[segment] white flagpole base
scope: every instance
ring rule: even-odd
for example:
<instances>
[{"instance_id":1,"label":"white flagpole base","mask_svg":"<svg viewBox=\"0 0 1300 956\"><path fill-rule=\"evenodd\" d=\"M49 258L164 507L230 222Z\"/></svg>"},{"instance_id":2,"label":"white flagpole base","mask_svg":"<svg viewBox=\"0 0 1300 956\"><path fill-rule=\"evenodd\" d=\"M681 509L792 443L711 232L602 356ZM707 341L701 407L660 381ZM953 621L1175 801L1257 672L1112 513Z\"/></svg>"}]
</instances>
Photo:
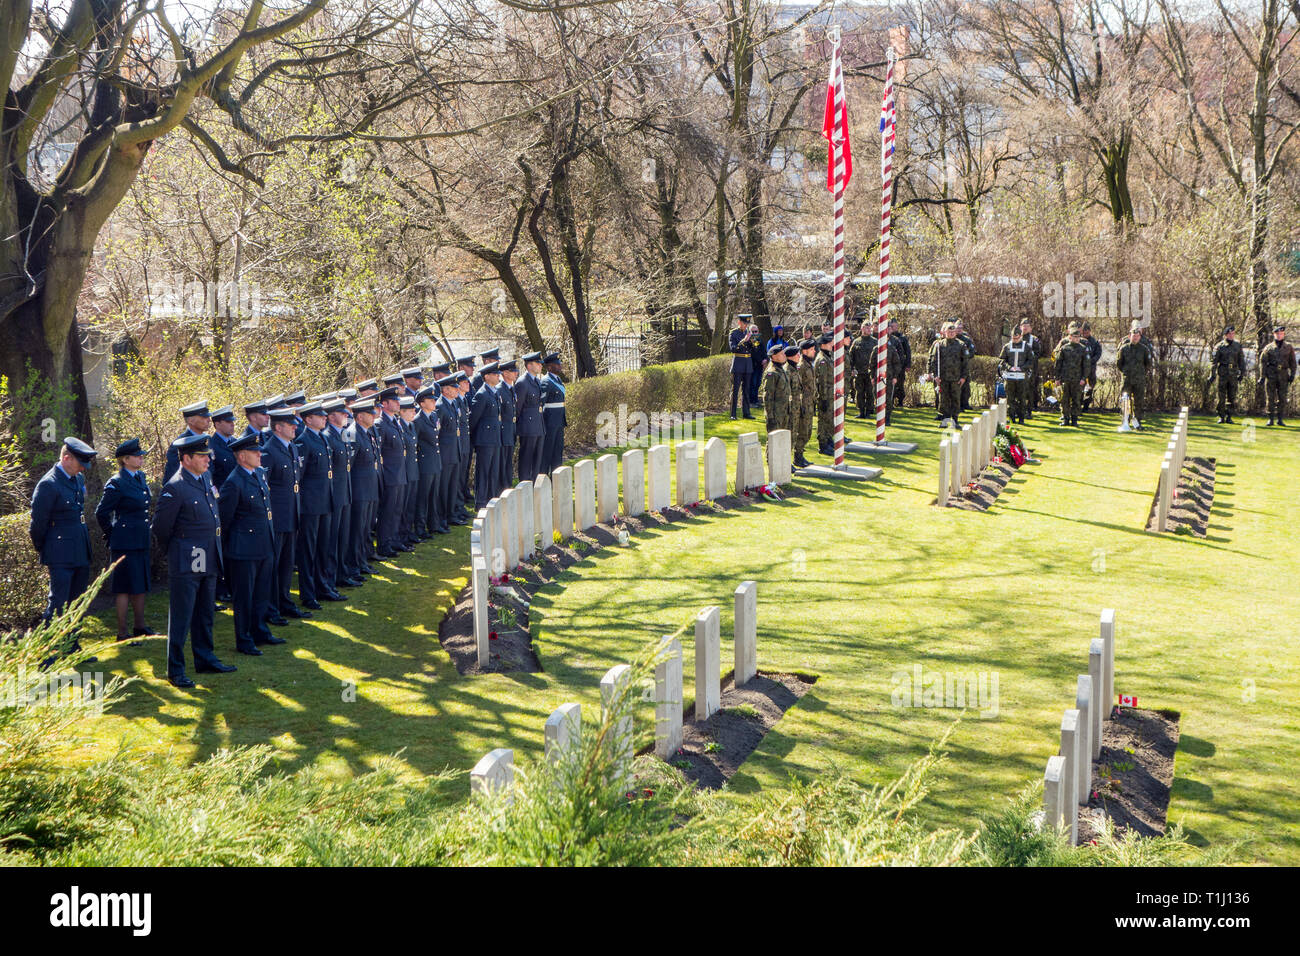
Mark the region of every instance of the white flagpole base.
<instances>
[{"instance_id":1,"label":"white flagpole base","mask_svg":"<svg viewBox=\"0 0 1300 956\"><path fill-rule=\"evenodd\" d=\"M864 442L852 441L845 444L846 451L862 453L903 454L914 452L917 448L917 443L889 441L877 442Z\"/></svg>"},{"instance_id":2,"label":"white flagpole base","mask_svg":"<svg viewBox=\"0 0 1300 956\"><path fill-rule=\"evenodd\" d=\"M870 467L845 465L840 467L814 464L797 470L795 474L801 477L826 478L846 480L872 480L879 477L882 473L882 469Z\"/></svg>"}]
</instances>

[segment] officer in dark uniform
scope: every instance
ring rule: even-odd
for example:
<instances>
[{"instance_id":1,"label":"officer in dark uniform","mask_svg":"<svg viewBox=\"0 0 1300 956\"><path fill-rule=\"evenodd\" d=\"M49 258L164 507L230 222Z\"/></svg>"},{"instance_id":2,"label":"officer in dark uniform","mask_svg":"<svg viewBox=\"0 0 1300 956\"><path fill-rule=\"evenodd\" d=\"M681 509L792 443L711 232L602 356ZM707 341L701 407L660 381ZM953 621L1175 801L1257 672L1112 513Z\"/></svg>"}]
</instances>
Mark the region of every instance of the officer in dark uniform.
<instances>
[{"instance_id":1,"label":"officer in dark uniform","mask_svg":"<svg viewBox=\"0 0 1300 956\"><path fill-rule=\"evenodd\" d=\"M270 435L269 427L270 423L268 403L271 399L261 399L245 405L243 409L247 422L243 435L256 435L260 442Z\"/></svg>"},{"instance_id":2,"label":"officer in dark uniform","mask_svg":"<svg viewBox=\"0 0 1300 956\"><path fill-rule=\"evenodd\" d=\"M514 485L515 430L516 424L517 403L514 385L517 378L517 363L512 360L497 365L501 380L497 388L500 405L501 433L501 445L497 495Z\"/></svg>"},{"instance_id":3,"label":"officer in dark uniform","mask_svg":"<svg viewBox=\"0 0 1300 956\"><path fill-rule=\"evenodd\" d=\"M442 469L440 451L439 420L436 414L437 397L433 387L423 387L416 396L420 409L415 418L414 425L417 442L418 480L416 499L415 530L421 540L449 530L444 528L440 514L439 486Z\"/></svg>"},{"instance_id":4,"label":"officer in dark uniform","mask_svg":"<svg viewBox=\"0 0 1300 956\"><path fill-rule=\"evenodd\" d=\"M466 367L464 369L470 377L470 394L474 393L482 386L483 382L482 369L480 368L479 372L474 373L472 368ZM499 362L499 348L493 348L479 355L480 364L483 365L494 362ZM472 362L472 357L466 360Z\"/></svg>"},{"instance_id":5,"label":"officer in dark uniform","mask_svg":"<svg viewBox=\"0 0 1300 956\"><path fill-rule=\"evenodd\" d=\"M501 431L500 398L497 389L501 377L494 362L482 367L484 385L472 394L470 412L470 426L476 459L475 486L475 509L485 507L489 500L495 496L500 473Z\"/></svg>"},{"instance_id":6,"label":"officer in dark uniform","mask_svg":"<svg viewBox=\"0 0 1300 956\"><path fill-rule=\"evenodd\" d=\"M469 377L463 369L455 373L458 395L458 406L460 418L461 452L460 460L461 470L460 495L460 507L462 515L467 510L472 511L473 492L469 484L473 453L473 448L470 427L470 402L471 394Z\"/></svg>"},{"instance_id":7,"label":"officer in dark uniform","mask_svg":"<svg viewBox=\"0 0 1300 956\"><path fill-rule=\"evenodd\" d=\"M414 400L419 391L423 386L423 373L420 367L412 367L401 370L401 374L403 381L403 389L401 394L411 397Z\"/></svg>"},{"instance_id":8,"label":"officer in dark uniform","mask_svg":"<svg viewBox=\"0 0 1300 956\"><path fill-rule=\"evenodd\" d=\"M439 454L442 470L438 480L438 490L440 531L448 533L450 524L463 525L469 522L464 512L457 504L457 496L460 474L460 459L462 444L460 432L461 422L458 405L459 393L455 376L447 375L437 380L436 384L442 394L434 404L439 426Z\"/></svg>"},{"instance_id":9,"label":"officer in dark uniform","mask_svg":"<svg viewBox=\"0 0 1300 956\"><path fill-rule=\"evenodd\" d=\"M266 620L273 615L274 534L270 490L261 469L261 446L258 433L248 433L237 438L230 446L237 465L220 487L219 510L221 520L224 563L231 581L236 651L251 656L261 656L259 645L285 644L286 640L272 635Z\"/></svg>"},{"instance_id":10,"label":"officer in dark uniform","mask_svg":"<svg viewBox=\"0 0 1300 956\"><path fill-rule=\"evenodd\" d=\"M898 376L897 386L894 392L894 400L896 407L904 407L904 385L907 373L910 369L912 364L912 353L910 339L899 330L897 319L890 318L888 327L890 343L897 349L901 363L901 369Z\"/></svg>"},{"instance_id":11,"label":"officer in dark uniform","mask_svg":"<svg viewBox=\"0 0 1300 956\"><path fill-rule=\"evenodd\" d=\"M377 380L372 378L355 384L358 398L365 398L370 397L378 393L379 389Z\"/></svg>"},{"instance_id":12,"label":"officer in dark uniform","mask_svg":"<svg viewBox=\"0 0 1300 956\"><path fill-rule=\"evenodd\" d=\"M329 528L334 508L333 491L332 453L327 440L322 433L327 426L327 418L320 404L307 404L297 411L305 426L297 441L301 460L297 554L299 594L302 605L313 610L319 609L321 600L340 601L344 599L324 577L324 553L329 544Z\"/></svg>"},{"instance_id":13,"label":"officer in dark uniform","mask_svg":"<svg viewBox=\"0 0 1300 956\"><path fill-rule=\"evenodd\" d=\"M181 414L186 424L186 428L178 437L192 437L200 435L206 435L211 423L211 415L205 399L180 409ZM163 477L164 484L174 474L179 466L177 453L174 444L168 448L165 461Z\"/></svg>"},{"instance_id":14,"label":"officer in dark uniform","mask_svg":"<svg viewBox=\"0 0 1300 956\"><path fill-rule=\"evenodd\" d=\"M418 442L415 431L414 421L419 411L412 395L402 394L399 399L399 417L406 446L406 486L403 504L400 538L410 551L421 540L416 531L415 524L419 486Z\"/></svg>"},{"instance_id":15,"label":"officer in dark uniform","mask_svg":"<svg viewBox=\"0 0 1300 956\"><path fill-rule=\"evenodd\" d=\"M297 531L299 527L299 483L302 465L298 447L292 440L298 423L296 411L286 406L270 411L272 434L262 445L262 465L270 492L275 544L275 581L273 606L283 617L310 618L312 612L298 609L290 597L291 580L295 564Z\"/></svg>"},{"instance_id":16,"label":"officer in dark uniform","mask_svg":"<svg viewBox=\"0 0 1300 956\"><path fill-rule=\"evenodd\" d=\"M732 357L730 368L732 376L732 385L730 405L730 414L732 419L737 418L737 396L742 399L744 418L753 418L750 409L750 381L752 376L751 355L751 345L753 337L749 329L750 315L738 312L735 317L736 327L729 333L728 350Z\"/></svg>"},{"instance_id":17,"label":"officer in dark uniform","mask_svg":"<svg viewBox=\"0 0 1300 956\"><path fill-rule=\"evenodd\" d=\"M545 432L542 458L544 470L549 474L563 464L564 446L564 432L567 421L565 409L565 387L561 378L561 358L559 352L553 352L545 357L546 375L541 379L542 391L542 414Z\"/></svg>"},{"instance_id":18,"label":"officer in dark uniform","mask_svg":"<svg viewBox=\"0 0 1300 956\"><path fill-rule=\"evenodd\" d=\"M399 416L400 402L396 387L386 387L379 395L382 414L376 428L381 458L381 490L377 531L378 547L376 553L381 558L394 558L398 550L406 550L399 537L406 482L406 442Z\"/></svg>"},{"instance_id":19,"label":"officer in dark uniform","mask_svg":"<svg viewBox=\"0 0 1300 956\"><path fill-rule=\"evenodd\" d=\"M328 424L324 434L331 451L332 490L333 506L323 569L323 577L336 590L341 587L356 587L365 584L361 578L349 572L347 556L352 552L350 541L352 496L351 487L351 465L355 449L345 439L344 430L350 422L345 399L340 395L324 403L322 407L327 412Z\"/></svg>"},{"instance_id":20,"label":"officer in dark uniform","mask_svg":"<svg viewBox=\"0 0 1300 956\"><path fill-rule=\"evenodd\" d=\"M210 483L219 489L235 466L234 456L228 449L229 442L233 440L235 428L234 406L228 405L212 412L211 418L214 434L210 443L212 451L210 471Z\"/></svg>"},{"instance_id":21,"label":"officer in dark uniform","mask_svg":"<svg viewBox=\"0 0 1300 956\"><path fill-rule=\"evenodd\" d=\"M284 401L284 406L293 409L298 416L295 421L295 428L294 439L296 440L301 434L305 427L298 411L301 407L307 404L307 398L304 390L300 389L285 396Z\"/></svg>"},{"instance_id":22,"label":"officer in dark uniform","mask_svg":"<svg viewBox=\"0 0 1300 956\"><path fill-rule=\"evenodd\" d=\"M541 412L542 390L540 379L542 372L542 352L533 352L523 356L525 371L514 384L516 399L516 432L519 462L519 476L521 480L532 482L543 469L542 456L545 434L545 428Z\"/></svg>"},{"instance_id":23,"label":"officer in dark uniform","mask_svg":"<svg viewBox=\"0 0 1300 956\"><path fill-rule=\"evenodd\" d=\"M369 562L374 553L373 526L380 496L380 458L378 442L374 429L375 408L373 398L358 398L350 407L355 421L344 430L343 437L351 448L351 509L348 539L350 550L347 556L346 571L353 580L361 580L361 575L374 573Z\"/></svg>"},{"instance_id":24,"label":"officer in dark uniform","mask_svg":"<svg viewBox=\"0 0 1300 956\"><path fill-rule=\"evenodd\" d=\"M160 545L168 554L169 603L167 674L172 685L185 688L195 685L185 672L183 649L188 635L197 673L226 673L236 671L236 667L222 662L216 657L213 644L213 625L216 579L220 556L220 519L218 497L206 476L210 454L207 435L193 435L178 439L173 443L179 463L178 471L164 485L159 499L153 530Z\"/></svg>"},{"instance_id":25,"label":"officer in dark uniform","mask_svg":"<svg viewBox=\"0 0 1300 956\"><path fill-rule=\"evenodd\" d=\"M108 544L111 561L120 561L113 570L111 588L115 601L119 641L130 641L134 637L150 635L156 633L144 624L145 595L151 590L150 527L151 495L143 469L144 451L137 438L120 443L115 452L120 468L106 483L95 516ZM126 629L128 603L134 612L135 630L129 634Z\"/></svg>"},{"instance_id":26,"label":"officer in dark uniform","mask_svg":"<svg viewBox=\"0 0 1300 956\"><path fill-rule=\"evenodd\" d=\"M91 546L84 513L85 497L85 480L82 473L93 461L98 452L76 437L66 437L58 461L36 484L31 503L29 533L34 546L49 573L49 594L43 620L47 622L87 590L91 553ZM71 651L78 651L80 647L74 638L70 646Z\"/></svg>"}]
</instances>

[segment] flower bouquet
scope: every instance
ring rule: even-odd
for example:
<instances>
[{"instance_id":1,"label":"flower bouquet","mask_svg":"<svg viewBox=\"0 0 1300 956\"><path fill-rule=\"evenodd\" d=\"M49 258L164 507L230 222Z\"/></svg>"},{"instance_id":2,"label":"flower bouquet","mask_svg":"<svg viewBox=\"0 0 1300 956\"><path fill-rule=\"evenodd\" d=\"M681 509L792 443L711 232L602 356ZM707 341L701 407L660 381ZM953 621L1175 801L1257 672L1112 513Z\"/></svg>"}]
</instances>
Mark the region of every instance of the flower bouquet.
<instances>
[{"instance_id":1,"label":"flower bouquet","mask_svg":"<svg viewBox=\"0 0 1300 956\"><path fill-rule=\"evenodd\" d=\"M1009 461L1018 469L1029 457L1029 452L1017 432L1005 425L999 425L995 434L994 447L998 457L1004 461Z\"/></svg>"}]
</instances>

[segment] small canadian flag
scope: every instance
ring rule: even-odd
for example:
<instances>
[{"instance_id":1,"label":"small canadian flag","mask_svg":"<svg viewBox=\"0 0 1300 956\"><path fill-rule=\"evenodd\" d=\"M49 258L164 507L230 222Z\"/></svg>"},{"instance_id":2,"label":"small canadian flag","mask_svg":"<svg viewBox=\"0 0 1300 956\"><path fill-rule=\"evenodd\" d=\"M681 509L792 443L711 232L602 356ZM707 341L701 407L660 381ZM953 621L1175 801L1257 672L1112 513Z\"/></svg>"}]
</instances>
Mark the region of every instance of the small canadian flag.
<instances>
[{"instance_id":1,"label":"small canadian flag","mask_svg":"<svg viewBox=\"0 0 1300 956\"><path fill-rule=\"evenodd\" d=\"M1119 706L1136 707L1137 705L1137 698L1134 696L1119 694L1118 699Z\"/></svg>"}]
</instances>

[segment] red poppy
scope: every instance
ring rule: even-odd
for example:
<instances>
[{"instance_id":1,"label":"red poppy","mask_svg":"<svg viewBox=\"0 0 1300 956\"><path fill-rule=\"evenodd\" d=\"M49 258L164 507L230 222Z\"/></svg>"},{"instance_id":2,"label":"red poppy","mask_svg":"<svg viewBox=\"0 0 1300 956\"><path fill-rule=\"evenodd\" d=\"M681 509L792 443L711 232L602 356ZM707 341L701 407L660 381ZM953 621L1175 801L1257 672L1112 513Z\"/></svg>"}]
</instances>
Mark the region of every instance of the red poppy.
<instances>
[{"instance_id":1,"label":"red poppy","mask_svg":"<svg viewBox=\"0 0 1300 956\"><path fill-rule=\"evenodd\" d=\"M499 639L497 631L490 631L489 635L489 639L494 641Z\"/></svg>"}]
</instances>

